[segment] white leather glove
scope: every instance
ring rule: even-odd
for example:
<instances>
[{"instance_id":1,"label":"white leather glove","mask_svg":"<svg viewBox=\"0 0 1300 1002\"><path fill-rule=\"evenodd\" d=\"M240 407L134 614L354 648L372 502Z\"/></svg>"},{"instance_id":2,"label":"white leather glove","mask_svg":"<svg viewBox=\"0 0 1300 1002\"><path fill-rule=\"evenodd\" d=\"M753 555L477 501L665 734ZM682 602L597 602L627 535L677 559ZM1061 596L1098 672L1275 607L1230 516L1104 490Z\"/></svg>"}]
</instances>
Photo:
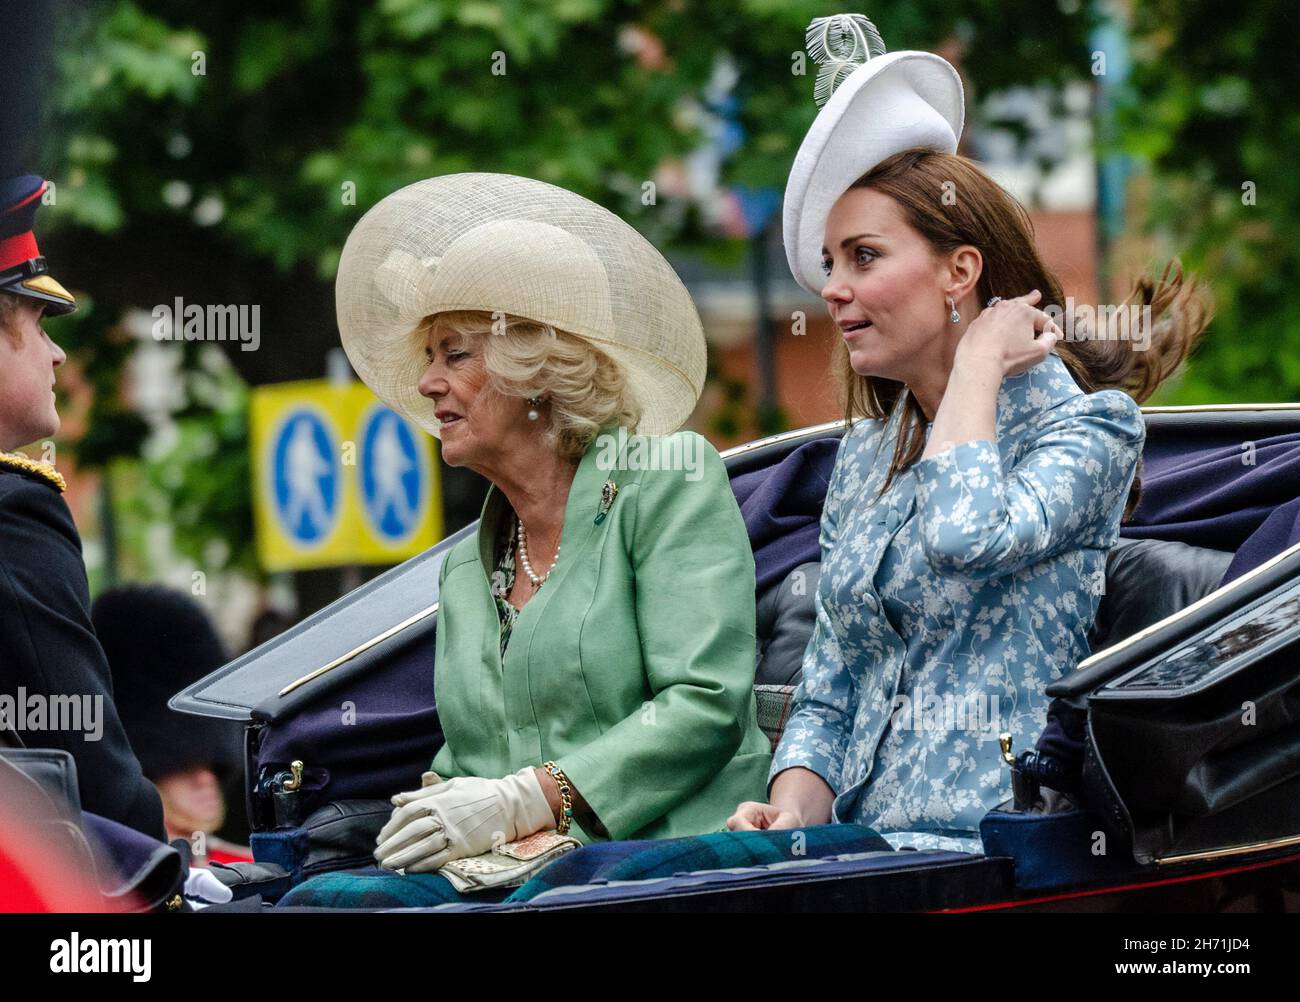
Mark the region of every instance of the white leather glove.
<instances>
[{"instance_id":1,"label":"white leather glove","mask_svg":"<svg viewBox=\"0 0 1300 1002\"><path fill-rule=\"evenodd\" d=\"M425 774L426 787L392 797L396 810L379 834L374 856L382 867L414 873L435 871L449 860L483 854L501 843L513 841L555 824L554 815L532 768L527 767L508 777L492 780L474 777L460 777L441 782L435 774Z\"/></svg>"},{"instance_id":2,"label":"white leather glove","mask_svg":"<svg viewBox=\"0 0 1300 1002\"><path fill-rule=\"evenodd\" d=\"M197 909L204 908L211 904L225 903L233 900L233 891L219 880L209 869L191 866L183 888L183 896L190 900L191 906Z\"/></svg>"},{"instance_id":3,"label":"white leather glove","mask_svg":"<svg viewBox=\"0 0 1300 1002\"><path fill-rule=\"evenodd\" d=\"M426 771L421 778L421 789L414 791L398 793L390 798L390 802L396 807L401 807L413 800L421 798L431 792L430 787L445 782L436 772Z\"/></svg>"}]
</instances>

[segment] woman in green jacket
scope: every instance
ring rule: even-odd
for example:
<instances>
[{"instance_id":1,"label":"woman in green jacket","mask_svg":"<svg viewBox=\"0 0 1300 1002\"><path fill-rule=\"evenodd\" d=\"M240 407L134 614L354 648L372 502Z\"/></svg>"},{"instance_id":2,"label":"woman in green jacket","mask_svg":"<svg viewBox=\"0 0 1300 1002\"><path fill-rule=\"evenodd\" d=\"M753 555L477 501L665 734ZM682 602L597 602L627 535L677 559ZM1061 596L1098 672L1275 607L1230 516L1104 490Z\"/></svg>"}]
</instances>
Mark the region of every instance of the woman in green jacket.
<instances>
[{"instance_id":1,"label":"woman in green jacket","mask_svg":"<svg viewBox=\"0 0 1300 1002\"><path fill-rule=\"evenodd\" d=\"M693 432L675 432L696 403L704 374L704 337L690 297L661 255L616 216L576 195L532 180L470 173L421 182L387 197L358 224L343 252L337 291L343 344L360 377L390 406L439 435L444 460L479 472L492 482L477 531L449 551L441 571L434 691L446 740L420 790L399 794L375 855L382 866L418 874L550 828L589 840L674 837L722 830L734 804L764 791L770 744L757 727L752 693L755 645L754 565L742 519L717 451Z\"/></svg>"}]
</instances>

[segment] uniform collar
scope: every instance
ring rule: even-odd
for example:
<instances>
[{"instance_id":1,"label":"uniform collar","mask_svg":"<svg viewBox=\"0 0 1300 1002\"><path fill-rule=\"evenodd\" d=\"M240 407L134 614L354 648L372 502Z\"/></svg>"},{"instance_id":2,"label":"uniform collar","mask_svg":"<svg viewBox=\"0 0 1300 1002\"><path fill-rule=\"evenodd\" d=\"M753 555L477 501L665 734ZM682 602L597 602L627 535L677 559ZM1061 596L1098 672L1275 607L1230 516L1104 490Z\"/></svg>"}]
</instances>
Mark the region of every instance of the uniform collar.
<instances>
[{"instance_id":1,"label":"uniform collar","mask_svg":"<svg viewBox=\"0 0 1300 1002\"><path fill-rule=\"evenodd\" d=\"M61 493L66 491L66 483L61 474L56 471L52 465L36 461L19 454L0 452L0 470L5 470L18 472L45 483Z\"/></svg>"}]
</instances>

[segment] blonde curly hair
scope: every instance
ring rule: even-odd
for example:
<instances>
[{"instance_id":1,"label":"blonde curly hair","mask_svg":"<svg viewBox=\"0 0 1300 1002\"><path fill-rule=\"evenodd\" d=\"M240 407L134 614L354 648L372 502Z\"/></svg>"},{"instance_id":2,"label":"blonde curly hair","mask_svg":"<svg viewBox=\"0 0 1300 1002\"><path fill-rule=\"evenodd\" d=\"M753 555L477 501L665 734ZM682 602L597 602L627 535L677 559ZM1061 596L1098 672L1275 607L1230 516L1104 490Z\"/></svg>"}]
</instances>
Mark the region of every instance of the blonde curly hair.
<instances>
[{"instance_id":1,"label":"blonde curly hair","mask_svg":"<svg viewBox=\"0 0 1300 1002\"><path fill-rule=\"evenodd\" d=\"M551 325L508 314L466 310L444 312L426 317L415 331L422 341L449 333L465 338L482 338L483 359L490 383L501 394L523 398L545 397L549 405L549 421L543 431L549 446L566 459L579 459L602 428L612 422L633 432L641 420L641 411L621 365L587 340Z\"/></svg>"}]
</instances>

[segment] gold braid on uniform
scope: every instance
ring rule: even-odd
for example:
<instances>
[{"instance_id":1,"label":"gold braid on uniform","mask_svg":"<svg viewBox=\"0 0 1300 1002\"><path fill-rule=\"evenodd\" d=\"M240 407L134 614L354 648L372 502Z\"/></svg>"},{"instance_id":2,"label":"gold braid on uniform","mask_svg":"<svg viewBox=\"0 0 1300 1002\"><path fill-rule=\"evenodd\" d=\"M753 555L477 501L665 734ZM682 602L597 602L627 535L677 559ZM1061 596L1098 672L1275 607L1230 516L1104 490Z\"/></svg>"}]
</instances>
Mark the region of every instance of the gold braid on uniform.
<instances>
[{"instance_id":1,"label":"gold braid on uniform","mask_svg":"<svg viewBox=\"0 0 1300 1002\"><path fill-rule=\"evenodd\" d=\"M0 452L0 469L11 469L31 475L45 482L60 492L66 491L66 483L62 475L49 464L33 460L26 456L12 453Z\"/></svg>"}]
</instances>

